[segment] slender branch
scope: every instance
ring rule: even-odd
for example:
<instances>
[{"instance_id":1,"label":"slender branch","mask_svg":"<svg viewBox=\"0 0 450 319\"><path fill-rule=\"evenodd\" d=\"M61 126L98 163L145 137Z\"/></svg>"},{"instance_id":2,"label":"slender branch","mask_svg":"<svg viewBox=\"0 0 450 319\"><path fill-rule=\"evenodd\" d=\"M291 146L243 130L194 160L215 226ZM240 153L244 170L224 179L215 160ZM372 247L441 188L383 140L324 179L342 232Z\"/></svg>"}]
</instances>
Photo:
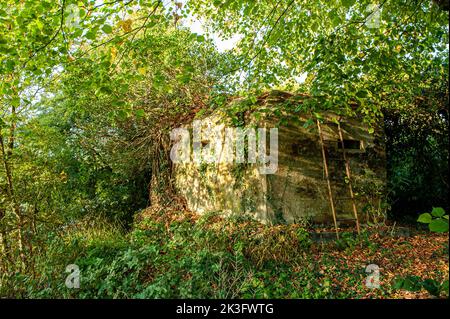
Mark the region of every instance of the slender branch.
<instances>
[{"instance_id":1,"label":"slender branch","mask_svg":"<svg viewBox=\"0 0 450 319\"><path fill-rule=\"evenodd\" d=\"M287 6L280 15L277 19L272 27L264 38L259 50L251 57L249 61L242 66L241 66L226 73L225 76L235 72L244 68L250 65L254 60L257 56L259 56L264 48L265 43L266 44L270 37L272 33L277 26L282 17L286 14L288 10L292 5L295 1L296 0L291 0Z\"/></svg>"},{"instance_id":2,"label":"slender branch","mask_svg":"<svg viewBox=\"0 0 450 319\"><path fill-rule=\"evenodd\" d=\"M93 11L101 7L106 5L109 6L107 5L111 5L124 1L122 0L114 0L116 1L106 2L102 3L95 6L90 9L89 10L89 11ZM127 2L123 5L125 6L134 1L135 0L131 0Z\"/></svg>"},{"instance_id":3,"label":"slender branch","mask_svg":"<svg viewBox=\"0 0 450 319\"><path fill-rule=\"evenodd\" d=\"M77 60L88 54L90 52L117 39L118 38L122 38L136 32L136 33L143 29L145 27L146 23L144 21L144 24L131 30L118 35L116 37L112 37L107 40L100 43L92 46L87 50L82 53L73 60L72 62ZM148 17L144 18L146 20L155 12L162 0L158 0L158 2L155 8L152 12Z\"/></svg>"},{"instance_id":4,"label":"slender branch","mask_svg":"<svg viewBox=\"0 0 450 319\"><path fill-rule=\"evenodd\" d=\"M149 15L147 15L143 23L140 27L138 27L136 31L133 35L131 39L131 43L134 40L138 32L144 28L145 28L146 25L149 19L156 11L161 4L163 2L160 0L158 0L157 3ZM131 48L132 47L128 47L128 48L124 50L115 66L118 66L122 60L124 56Z\"/></svg>"},{"instance_id":5,"label":"slender branch","mask_svg":"<svg viewBox=\"0 0 450 319\"><path fill-rule=\"evenodd\" d=\"M261 24L261 26L258 30L252 43L252 46L250 50L252 50L254 48L256 41L256 37L257 35L261 30L264 26L264 25L269 18L271 20L273 15L278 7L280 5L281 1L278 1L275 6L274 6L266 17Z\"/></svg>"},{"instance_id":6,"label":"slender branch","mask_svg":"<svg viewBox=\"0 0 450 319\"><path fill-rule=\"evenodd\" d=\"M57 30L50 40L46 43L34 51L30 57L26 60L22 66L22 68L25 68L26 66L37 54L38 53L48 47L56 38L61 31L63 27L64 19L64 12L65 0L63 0L61 10L61 15L60 24Z\"/></svg>"}]
</instances>

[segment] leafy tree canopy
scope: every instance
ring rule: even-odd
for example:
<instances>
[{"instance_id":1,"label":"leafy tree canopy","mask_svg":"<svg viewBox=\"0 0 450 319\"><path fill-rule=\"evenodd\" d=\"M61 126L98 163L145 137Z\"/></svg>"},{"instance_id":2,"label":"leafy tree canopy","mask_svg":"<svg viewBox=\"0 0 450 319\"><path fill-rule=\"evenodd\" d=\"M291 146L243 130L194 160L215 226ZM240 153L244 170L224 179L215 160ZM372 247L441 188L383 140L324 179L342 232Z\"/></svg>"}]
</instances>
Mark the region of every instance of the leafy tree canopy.
<instances>
[{"instance_id":1,"label":"leafy tree canopy","mask_svg":"<svg viewBox=\"0 0 450 319\"><path fill-rule=\"evenodd\" d=\"M188 3L187 11L191 10L207 23L209 30L227 38L237 34L242 37L234 51L234 61L225 68L227 83L232 83L231 88L262 90L273 87L292 89L298 88L295 78L307 73L305 86L312 95L323 98L321 105L326 108L346 108L351 100L358 103L362 114L378 116L382 105L397 108L410 104L425 89L448 77L448 13L431 1L396 0L379 2L346 0L316 1L278 1L274 0L254 1L231 0L215 1L200 0Z\"/></svg>"}]
</instances>

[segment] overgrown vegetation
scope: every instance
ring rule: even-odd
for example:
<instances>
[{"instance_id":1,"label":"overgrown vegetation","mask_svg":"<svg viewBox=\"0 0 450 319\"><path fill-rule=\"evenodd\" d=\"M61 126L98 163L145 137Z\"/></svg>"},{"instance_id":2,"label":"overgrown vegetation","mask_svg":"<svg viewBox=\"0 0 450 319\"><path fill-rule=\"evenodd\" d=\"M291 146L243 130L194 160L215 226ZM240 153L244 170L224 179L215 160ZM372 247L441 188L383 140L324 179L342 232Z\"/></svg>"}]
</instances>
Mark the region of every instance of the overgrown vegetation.
<instances>
[{"instance_id":1,"label":"overgrown vegetation","mask_svg":"<svg viewBox=\"0 0 450 319\"><path fill-rule=\"evenodd\" d=\"M244 126L245 114L265 91L275 89L294 92L309 98L281 103L265 110L285 123L303 111L312 114L311 124L322 109L358 117L371 127L385 121L389 176L389 202L366 211L383 216L388 208L391 220L417 219L419 213L432 212L419 220L441 228L447 215L431 207L448 209L448 10L432 1L383 0L374 8L371 1L244 1L240 0L167 2L160 1L30 0L24 1L2 0L0 8L0 297L29 298L239 298L323 298L406 297L395 288L408 288L442 297L448 288L448 229L437 235L421 228L407 240L393 236L395 226L382 225L381 217L357 239L351 232L343 233L339 241L314 243L309 220L292 225L264 225L242 216L224 219L214 214L200 217L188 211L173 184L169 131L213 109L223 108L234 126ZM383 267L381 289L367 290L365 267L372 262ZM68 264L77 264L81 271L81 289L68 289L65 284ZM240 37L232 50L219 50L214 43L216 38ZM193 33L188 22L190 18L202 20L205 33ZM375 10L382 10L377 26L367 24ZM370 197L380 190L375 186L363 195ZM240 103L228 103L238 96L244 97ZM392 236L379 236L381 230Z\"/></svg>"},{"instance_id":2,"label":"overgrown vegetation","mask_svg":"<svg viewBox=\"0 0 450 319\"><path fill-rule=\"evenodd\" d=\"M418 291L423 288L434 296L439 296L442 294L448 296L449 294L449 280L447 279L442 282L431 278L427 278L422 280L420 276L414 275L410 275L404 278L400 277L395 278L394 287L397 289L404 289L410 291ZM417 222L428 224L429 229L431 232L444 233L449 231L449 226L448 215L445 214L445 210L440 207L434 207L431 213L425 213L420 215ZM442 251L446 254L448 254L448 242Z\"/></svg>"},{"instance_id":3,"label":"overgrown vegetation","mask_svg":"<svg viewBox=\"0 0 450 319\"><path fill-rule=\"evenodd\" d=\"M401 288L396 274L403 274L405 270L399 262L403 258L399 254L406 248L413 251L418 266L438 267L438 271L433 272L433 281L439 282L448 277L448 269L427 257L433 252L437 259L448 257L448 252L434 250L445 243L446 237L435 237L429 251L421 250L423 234L414 238L420 242L413 243L397 238L380 238L368 228L358 239L349 233L344 233L340 242L314 243L308 233L300 225L268 226L240 217L225 219L216 214L202 216L176 211L161 211L147 210L141 214L131 233L119 232L117 225L110 225L101 219L80 221L67 229L48 234L49 248L39 261L37 275L16 274L10 277L3 277L2 296L14 297L55 298L266 298L330 298L395 297L398 293L396 289L407 287L406 280ZM387 258L381 278L381 288L370 290L365 285L367 264ZM81 269L80 289L68 289L65 285L66 265L76 263ZM415 286L414 291L420 291L422 286ZM425 283L432 282L428 278Z\"/></svg>"}]
</instances>

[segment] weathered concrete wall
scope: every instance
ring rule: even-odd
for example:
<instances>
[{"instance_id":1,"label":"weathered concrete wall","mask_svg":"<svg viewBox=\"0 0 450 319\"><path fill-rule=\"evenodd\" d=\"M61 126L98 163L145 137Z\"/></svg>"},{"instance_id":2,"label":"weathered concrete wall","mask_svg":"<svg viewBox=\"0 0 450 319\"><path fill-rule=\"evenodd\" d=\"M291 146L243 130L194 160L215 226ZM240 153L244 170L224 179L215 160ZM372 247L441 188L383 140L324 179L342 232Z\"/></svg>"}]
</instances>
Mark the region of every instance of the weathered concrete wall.
<instances>
[{"instance_id":1,"label":"weathered concrete wall","mask_svg":"<svg viewBox=\"0 0 450 319\"><path fill-rule=\"evenodd\" d=\"M175 184L180 195L184 196L190 209L199 213L214 212L220 212L225 215L240 214L248 214L258 220L265 221L272 219L267 214L265 195L266 191L266 177L259 173L257 165L229 163L201 163L190 162L175 165ZM224 115L221 113L216 113L207 118L203 123L202 129L205 129L207 125L223 125ZM207 136L202 138L202 142L206 143L210 142Z\"/></svg>"},{"instance_id":2,"label":"weathered concrete wall","mask_svg":"<svg viewBox=\"0 0 450 319\"><path fill-rule=\"evenodd\" d=\"M175 169L175 183L180 194L185 197L191 210L201 213L219 211L225 215L236 214L247 214L264 222L277 222L296 223L303 219L327 223L332 221L330 206L319 137L317 127L314 122L306 128L309 117L305 115L296 115L296 119L279 126L278 170L274 175L261 175L256 164L218 163L220 164L192 163L176 164ZM357 119L347 119L339 119L345 140L349 140L359 149L348 149L346 153L349 160L353 178L352 184L357 197L357 208L362 220L366 217L365 211L369 209L378 209L382 196L386 178L385 159L382 130L378 130L373 134L369 134L367 127ZM346 177L342 151L340 147L335 114L322 112L323 119L322 128L334 198L338 219L351 219L353 214ZM259 127L264 126L268 128L276 126L278 122L278 117L269 115L258 119ZM207 118L210 124L224 124L227 120L222 113L217 112ZM253 119L247 123L255 125L257 121Z\"/></svg>"},{"instance_id":3,"label":"weathered concrete wall","mask_svg":"<svg viewBox=\"0 0 450 319\"><path fill-rule=\"evenodd\" d=\"M276 174L267 176L268 200L268 209L273 210L272 214L281 220L291 224L303 219L310 219L316 222L328 222L332 220L320 141L316 124L306 128L301 125L307 122L307 118L303 116L298 124L279 127L279 166ZM344 140L355 141L353 148L360 142L360 149L346 149L346 154L349 161L352 178L352 183L356 196L357 209L363 219L367 215L363 213L368 207L378 206L381 196L375 193L375 189L382 193L386 178L384 146L377 136L369 134L367 128L358 121L353 119L340 119ZM345 164L339 138L337 126L332 119L338 116L331 114L322 114L324 121L321 125L326 150L327 160L337 218L345 220L353 218L352 202L350 198L345 169Z\"/></svg>"}]
</instances>

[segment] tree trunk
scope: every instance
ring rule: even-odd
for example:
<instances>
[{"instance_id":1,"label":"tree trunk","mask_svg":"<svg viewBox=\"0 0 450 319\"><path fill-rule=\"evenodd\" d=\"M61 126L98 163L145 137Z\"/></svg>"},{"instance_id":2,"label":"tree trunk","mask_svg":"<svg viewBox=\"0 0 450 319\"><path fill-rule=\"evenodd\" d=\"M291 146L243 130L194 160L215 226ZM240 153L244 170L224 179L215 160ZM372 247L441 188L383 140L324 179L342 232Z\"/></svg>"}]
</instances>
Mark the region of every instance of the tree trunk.
<instances>
[{"instance_id":1,"label":"tree trunk","mask_svg":"<svg viewBox=\"0 0 450 319\"><path fill-rule=\"evenodd\" d=\"M13 211L17 218L18 242L18 247L22 270L25 270L26 266L26 260L24 252L23 243L24 243L23 232L24 221L20 209L20 207L15 196L12 173L11 168L9 164L9 159L11 156L13 151L14 143L15 124L13 120L10 129L10 135L8 143L8 149L6 150L3 136L0 130L0 148L2 152L2 159L7 181L7 192L9 201L12 205ZM15 109L13 106L12 111L12 115L15 116Z\"/></svg>"}]
</instances>

